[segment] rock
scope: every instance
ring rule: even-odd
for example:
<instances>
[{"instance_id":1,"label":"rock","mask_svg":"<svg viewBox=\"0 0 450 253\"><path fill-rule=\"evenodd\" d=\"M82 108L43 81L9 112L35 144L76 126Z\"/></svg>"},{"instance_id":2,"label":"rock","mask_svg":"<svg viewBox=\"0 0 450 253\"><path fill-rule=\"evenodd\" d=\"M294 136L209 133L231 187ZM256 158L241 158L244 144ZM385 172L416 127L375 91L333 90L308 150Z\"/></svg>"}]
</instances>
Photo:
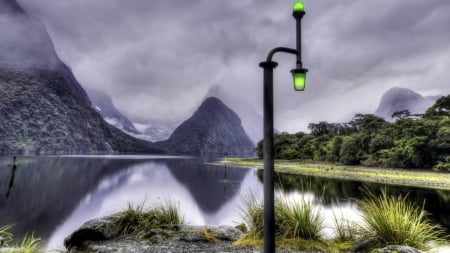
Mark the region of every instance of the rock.
<instances>
[{"instance_id":1,"label":"rock","mask_svg":"<svg viewBox=\"0 0 450 253\"><path fill-rule=\"evenodd\" d=\"M164 240L162 236L160 235L155 235L150 238L150 242L153 244L159 244L163 242L164 242Z\"/></svg>"},{"instance_id":2,"label":"rock","mask_svg":"<svg viewBox=\"0 0 450 253\"><path fill-rule=\"evenodd\" d=\"M243 223L240 224L236 226L235 227L235 228L244 233L247 233L248 231L247 226Z\"/></svg>"},{"instance_id":3,"label":"rock","mask_svg":"<svg viewBox=\"0 0 450 253\"><path fill-rule=\"evenodd\" d=\"M79 229L66 238L65 237L64 243L65 247L69 249L73 247L82 247L85 241L98 241L110 239L119 236L119 230L115 222L117 215L114 215L91 220L82 225Z\"/></svg>"},{"instance_id":4,"label":"rock","mask_svg":"<svg viewBox=\"0 0 450 253\"><path fill-rule=\"evenodd\" d=\"M123 253L168 252L221 252L225 253L238 252L243 252L254 253L253 249L250 247L233 246L232 242L240 238L242 232L231 226L202 226L174 225L167 228L153 228L148 230L140 236L120 234L115 223L117 215L96 219L87 222L71 235L65 239L65 247L74 253L93 252L100 253L119 252ZM205 228L211 236L205 236Z\"/></svg>"},{"instance_id":5,"label":"rock","mask_svg":"<svg viewBox=\"0 0 450 253\"><path fill-rule=\"evenodd\" d=\"M368 248L372 245L373 245L379 241L380 241L381 238L377 237L371 237L355 244L354 245L351 251L352 252L363 252L367 251Z\"/></svg>"},{"instance_id":6,"label":"rock","mask_svg":"<svg viewBox=\"0 0 450 253\"><path fill-rule=\"evenodd\" d=\"M224 241L236 241L241 237L243 233L239 230L233 227L229 226L205 226L201 227L195 226L184 226L181 231L180 239L186 241L190 242L205 241L210 241L205 237L204 232L205 229L215 237L216 239Z\"/></svg>"},{"instance_id":7,"label":"rock","mask_svg":"<svg viewBox=\"0 0 450 253\"><path fill-rule=\"evenodd\" d=\"M374 252L379 253L393 253L391 252L400 253L424 253L424 252L414 248L408 246L396 245L391 245L384 248L374 250Z\"/></svg>"}]
</instances>

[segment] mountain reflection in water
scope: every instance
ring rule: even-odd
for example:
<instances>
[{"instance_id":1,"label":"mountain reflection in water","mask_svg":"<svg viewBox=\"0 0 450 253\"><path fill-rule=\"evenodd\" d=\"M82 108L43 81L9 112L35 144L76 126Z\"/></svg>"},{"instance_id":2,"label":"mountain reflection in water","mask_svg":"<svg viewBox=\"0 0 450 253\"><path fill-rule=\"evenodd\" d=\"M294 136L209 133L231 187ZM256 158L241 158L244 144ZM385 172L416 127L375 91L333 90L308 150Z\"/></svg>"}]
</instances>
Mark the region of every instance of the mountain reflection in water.
<instances>
[{"instance_id":1,"label":"mountain reflection in water","mask_svg":"<svg viewBox=\"0 0 450 253\"><path fill-rule=\"evenodd\" d=\"M34 231L35 235L46 240L46 250L62 249L63 239L89 219L113 214L127 209L129 203L135 206L144 203L147 208L168 200L177 203L187 223L195 225L216 225L220 224L235 225L242 223L242 199L250 193L262 199L262 173L253 169L249 169L210 165L198 159L182 157L144 156L62 156L60 157L19 157L14 168L11 157L0 157L0 227L9 224L14 224L13 231L15 238L20 239L26 234ZM333 235L333 214L341 215L360 223L360 217L355 200L363 198L361 189L366 188L376 192L385 186L391 194L402 194L409 193L412 200L421 205L425 199L425 208L433 214L432 218L449 229L448 212L450 208L450 191L428 190L414 188L310 177L282 174L276 176L278 185L283 186L276 190L277 195L283 195L289 200L298 201L304 198L309 199L319 207L325 220L324 236L329 237Z\"/></svg>"},{"instance_id":2,"label":"mountain reflection in water","mask_svg":"<svg viewBox=\"0 0 450 253\"><path fill-rule=\"evenodd\" d=\"M236 225L241 221L239 207L241 203L240 196L249 191L258 192L262 187L250 170L209 165L203 163L195 159L158 157L139 157L125 156L121 158L101 157L85 157L21 157L18 162L14 182L14 187L10 192L9 198L2 194L0 212L2 218L0 226L14 224L13 233L19 238L34 229L35 235L47 240L47 249L61 248L64 238L88 220L122 211L131 203L135 206L143 202L148 207L169 200L177 202L188 223L196 225L211 224L221 224ZM0 170L0 189L8 189L11 176L11 166L8 170ZM1 158L0 167L8 168L8 158Z\"/></svg>"}]
</instances>

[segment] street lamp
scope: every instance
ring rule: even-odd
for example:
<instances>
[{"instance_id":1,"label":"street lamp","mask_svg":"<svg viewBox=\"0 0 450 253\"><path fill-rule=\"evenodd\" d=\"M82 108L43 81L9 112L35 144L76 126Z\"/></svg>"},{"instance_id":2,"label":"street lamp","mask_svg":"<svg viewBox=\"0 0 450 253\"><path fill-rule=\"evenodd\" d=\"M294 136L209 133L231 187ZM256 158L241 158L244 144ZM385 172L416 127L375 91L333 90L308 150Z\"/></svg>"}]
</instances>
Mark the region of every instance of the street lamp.
<instances>
[{"instance_id":1,"label":"street lamp","mask_svg":"<svg viewBox=\"0 0 450 253\"><path fill-rule=\"evenodd\" d=\"M273 131L274 127L273 120L273 70L279 65L272 60L275 53L282 52L297 55L296 68L291 71L293 77L294 89L301 92L305 89L307 69L303 69L301 58L301 20L305 13L304 8L304 3L301 1L296 1L293 5L293 15L296 20L296 49L292 49L283 47L279 47L272 49L269 53L265 62L262 62L258 65L263 68L264 72L263 88L264 92L263 98L264 106L264 135L263 148L264 170L264 253L275 253L275 229L274 196L274 168L273 145Z\"/></svg>"}]
</instances>

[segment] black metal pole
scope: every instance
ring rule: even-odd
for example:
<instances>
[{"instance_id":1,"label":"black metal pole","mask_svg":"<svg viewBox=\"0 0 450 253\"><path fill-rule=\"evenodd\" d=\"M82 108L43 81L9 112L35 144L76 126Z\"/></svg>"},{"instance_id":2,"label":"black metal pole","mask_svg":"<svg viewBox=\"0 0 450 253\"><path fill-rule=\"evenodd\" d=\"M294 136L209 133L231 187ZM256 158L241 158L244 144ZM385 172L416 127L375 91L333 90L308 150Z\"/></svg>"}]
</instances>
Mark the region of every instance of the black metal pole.
<instances>
[{"instance_id":1,"label":"black metal pole","mask_svg":"<svg viewBox=\"0 0 450 253\"><path fill-rule=\"evenodd\" d=\"M301 51L302 47L301 40L302 35L301 32L301 21L306 12L302 11L297 11L299 12L294 11L293 14L293 16L296 20L296 50L298 51L297 58L297 68L302 68L302 56Z\"/></svg>"},{"instance_id":2,"label":"black metal pole","mask_svg":"<svg viewBox=\"0 0 450 253\"><path fill-rule=\"evenodd\" d=\"M294 16L296 19L296 49L298 53L297 56L297 63L296 61L297 66L295 67L299 68L302 68L302 61L301 46L302 48L301 41L301 17L298 17L298 18Z\"/></svg>"},{"instance_id":3,"label":"black metal pole","mask_svg":"<svg viewBox=\"0 0 450 253\"><path fill-rule=\"evenodd\" d=\"M264 93L263 97L264 109L264 140L263 144L264 156L264 231L264 253L275 253L275 230L274 195L274 169L273 146L273 131L274 127L273 104L273 71L277 64L277 62L267 61L259 64L264 70L264 77L263 86Z\"/></svg>"}]
</instances>

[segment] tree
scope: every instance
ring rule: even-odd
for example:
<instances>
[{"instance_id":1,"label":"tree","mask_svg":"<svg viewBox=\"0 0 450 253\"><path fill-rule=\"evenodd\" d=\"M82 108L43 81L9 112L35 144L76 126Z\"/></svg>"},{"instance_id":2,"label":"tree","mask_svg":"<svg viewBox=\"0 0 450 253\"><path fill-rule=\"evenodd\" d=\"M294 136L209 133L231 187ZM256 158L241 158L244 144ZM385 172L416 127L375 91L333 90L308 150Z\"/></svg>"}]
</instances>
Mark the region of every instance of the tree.
<instances>
[{"instance_id":1,"label":"tree","mask_svg":"<svg viewBox=\"0 0 450 253\"><path fill-rule=\"evenodd\" d=\"M356 114L350 123L353 126L358 130L360 131L367 132L375 132L388 124L384 119L379 117L372 114Z\"/></svg>"},{"instance_id":2,"label":"tree","mask_svg":"<svg viewBox=\"0 0 450 253\"><path fill-rule=\"evenodd\" d=\"M344 140L341 150L340 155L340 162L349 165L355 165L360 164L361 159L363 154L362 153L362 147L360 139L358 135L352 135Z\"/></svg>"},{"instance_id":3,"label":"tree","mask_svg":"<svg viewBox=\"0 0 450 253\"><path fill-rule=\"evenodd\" d=\"M400 110L402 111L397 111L393 113L391 117L394 119L400 119L407 118L411 116L411 114L409 110Z\"/></svg>"},{"instance_id":4,"label":"tree","mask_svg":"<svg viewBox=\"0 0 450 253\"><path fill-rule=\"evenodd\" d=\"M448 96L444 96L438 99L433 106L428 109L425 114L426 117L441 116L450 116L450 95L446 95Z\"/></svg>"}]
</instances>

